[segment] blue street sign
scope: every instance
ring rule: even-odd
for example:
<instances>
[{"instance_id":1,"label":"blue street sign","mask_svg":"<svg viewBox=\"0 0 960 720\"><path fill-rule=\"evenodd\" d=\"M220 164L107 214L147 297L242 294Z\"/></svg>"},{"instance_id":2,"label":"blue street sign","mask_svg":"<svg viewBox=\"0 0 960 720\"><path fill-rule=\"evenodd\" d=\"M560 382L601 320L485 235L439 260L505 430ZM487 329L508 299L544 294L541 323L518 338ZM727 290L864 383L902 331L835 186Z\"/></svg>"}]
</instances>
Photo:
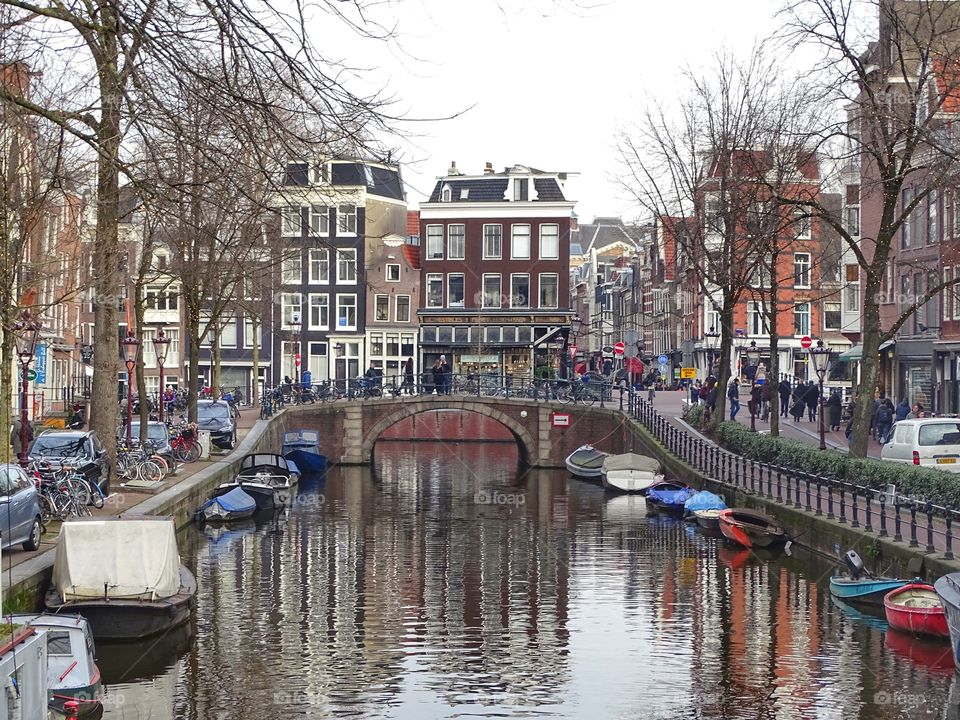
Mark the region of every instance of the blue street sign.
<instances>
[{"instance_id":1,"label":"blue street sign","mask_svg":"<svg viewBox=\"0 0 960 720\"><path fill-rule=\"evenodd\" d=\"M658 359L660 365L666 365L668 361L668 357L665 355L660 355Z\"/></svg>"},{"instance_id":2,"label":"blue street sign","mask_svg":"<svg viewBox=\"0 0 960 720\"><path fill-rule=\"evenodd\" d=\"M35 362L36 378L35 383L38 385L44 385L46 381L47 353L47 344L37 344L35 351Z\"/></svg>"}]
</instances>

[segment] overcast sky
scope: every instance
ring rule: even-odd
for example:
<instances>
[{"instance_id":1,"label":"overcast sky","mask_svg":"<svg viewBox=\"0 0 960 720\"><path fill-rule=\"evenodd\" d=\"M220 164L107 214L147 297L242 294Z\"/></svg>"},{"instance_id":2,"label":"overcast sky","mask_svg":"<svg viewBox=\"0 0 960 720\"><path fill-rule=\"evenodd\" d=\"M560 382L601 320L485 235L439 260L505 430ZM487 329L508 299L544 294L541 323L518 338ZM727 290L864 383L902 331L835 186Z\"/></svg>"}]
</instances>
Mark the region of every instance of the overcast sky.
<instances>
[{"instance_id":1,"label":"overcast sky","mask_svg":"<svg viewBox=\"0 0 960 720\"><path fill-rule=\"evenodd\" d=\"M342 49L349 62L371 66L364 78L376 78L397 100L397 109L413 117L432 118L464 111L455 119L407 125L417 135L403 142L403 171L411 207L428 195L438 175L444 175L452 160L464 174L480 173L488 160L498 170L521 163L545 170L580 173L571 187L581 221L587 222L597 215L621 215L630 220L639 213L611 178L620 171L615 146L617 129L627 125L649 98L668 98L676 89L682 67L702 67L721 46L745 51L773 30L780 0L403 0L380 6L379 17L384 23L397 22L399 51L369 46L358 58L356 46Z\"/></svg>"}]
</instances>

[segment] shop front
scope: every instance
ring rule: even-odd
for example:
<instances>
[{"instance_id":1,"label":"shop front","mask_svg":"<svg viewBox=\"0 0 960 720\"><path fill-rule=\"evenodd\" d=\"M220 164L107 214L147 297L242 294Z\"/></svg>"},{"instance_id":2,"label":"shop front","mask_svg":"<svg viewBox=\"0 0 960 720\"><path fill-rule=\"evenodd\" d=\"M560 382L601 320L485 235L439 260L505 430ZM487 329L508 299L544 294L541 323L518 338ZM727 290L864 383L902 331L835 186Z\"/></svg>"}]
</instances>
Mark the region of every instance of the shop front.
<instances>
[{"instance_id":1,"label":"shop front","mask_svg":"<svg viewBox=\"0 0 960 720\"><path fill-rule=\"evenodd\" d=\"M935 393L932 368L934 347L932 340L901 340L897 341L895 352L898 384L895 401L906 398L911 406L920 403L928 413L933 411Z\"/></svg>"}]
</instances>

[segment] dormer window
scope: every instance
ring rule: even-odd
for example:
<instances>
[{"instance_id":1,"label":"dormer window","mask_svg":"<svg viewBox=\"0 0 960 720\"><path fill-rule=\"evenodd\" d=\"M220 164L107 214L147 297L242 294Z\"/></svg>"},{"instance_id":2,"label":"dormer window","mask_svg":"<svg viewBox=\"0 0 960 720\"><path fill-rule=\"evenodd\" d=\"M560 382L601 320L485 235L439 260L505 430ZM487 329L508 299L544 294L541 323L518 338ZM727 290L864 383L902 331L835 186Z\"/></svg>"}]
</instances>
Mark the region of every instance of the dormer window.
<instances>
[{"instance_id":1,"label":"dormer window","mask_svg":"<svg viewBox=\"0 0 960 720\"><path fill-rule=\"evenodd\" d=\"M322 162L313 165L311 169L312 174L311 178L312 184L325 184L329 182L329 167L326 162Z\"/></svg>"},{"instance_id":2,"label":"dormer window","mask_svg":"<svg viewBox=\"0 0 960 720\"><path fill-rule=\"evenodd\" d=\"M461 188L460 193L460 200L467 200L469 195L469 188Z\"/></svg>"},{"instance_id":3,"label":"dormer window","mask_svg":"<svg viewBox=\"0 0 960 720\"><path fill-rule=\"evenodd\" d=\"M308 186L308 164L305 162L288 162L285 167L285 175L284 184L288 186Z\"/></svg>"},{"instance_id":4,"label":"dormer window","mask_svg":"<svg viewBox=\"0 0 960 720\"><path fill-rule=\"evenodd\" d=\"M364 170L365 178L367 186L371 188L374 187L374 178L372 168L368 166L364 166Z\"/></svg>"},{"instance_id":5,"label":"dormer window","mask_svg":"<svg viewBox=\"0 0 960 720\"><path fill-rule=\"evenodd\" d=\"M527 201L529 198L529 191L528 186L529 182L529 178L515 178L513 181L513 189L514 187L513 198L514 201Z\"/></svg>"},{"instance_id":6,"label":"dormer window","mask_svg":"<svg viewBox=\"0 0 960 720\"><path fill-rule=\"evenodd\" d=\"M451 202L451 188L445 185L442 189L441 194L441 202Z\"/></svg>"}]
</instances>

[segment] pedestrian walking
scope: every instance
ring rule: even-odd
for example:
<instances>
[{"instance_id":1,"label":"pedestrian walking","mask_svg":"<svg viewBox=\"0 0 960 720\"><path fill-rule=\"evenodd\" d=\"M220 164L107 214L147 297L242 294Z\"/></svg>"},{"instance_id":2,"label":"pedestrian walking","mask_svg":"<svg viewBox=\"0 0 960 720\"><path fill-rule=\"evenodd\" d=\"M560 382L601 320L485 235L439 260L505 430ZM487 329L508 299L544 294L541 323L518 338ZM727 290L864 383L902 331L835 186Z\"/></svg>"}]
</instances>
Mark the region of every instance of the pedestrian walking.
<instances>
[{"instance_id":1,"label":"pedestrian walking","mask_svg":"<svg viewBox=\"0 0 960 720\"><path fill-rule=\"evenodd\" d=\"M830 396L826 403L828 410L829 423L831 431L840 431L842 411L842 398L839 390L834 390Z\"/></svg>"},{"instance_id":2,"label":"pedestrian walking","mask_svg":"<svg viewBox=\"0 0 960 720\"><path fill-rule=\"evenodd\" d=\"M702 386L700 380L698 380L690 386L690 401L691 405L695 405L699 404L700 398L700 391Z\"/></svg>"},{"instance_id":3,"label":"pedestrian walking","mask_svg":"<svg viewBox=\"0 0 960 720\"><path fill-rule=\"evenodd\" d=\"M895 409L895 415L896 421L898 421L906 419L911 410L910 406L906 398L903 398L898 404Z\"/></svg>"},{"instance_id":4,"label":"pedestrian walking","mask_svg":"<svg viewBox=\"0 0 960 720\"><path fill-rule=\"evenodd\" d=\"M656 389L655 385L650 384L648 388L648 395L647 399L649 403L653 404L656 396Z\"/></svg>"},{"instance_id":5,"label":"pedestrian walking","mask_svg":"<svg viewBox=\"0 0 960 720\"><path fill-rule=\"evenodd\" d=\"M885 398L880 402L875 419L876 435L877 439L880 444L885 444L890 433L892 427L894 415L894 408L890 400Z\"/></svg>"},{"instance_id":6,"label":"pedestrian walking","mask_svg":"<svg viewBox=\"0 0 960 720\"><path fill-rule=\"evenodd\" d=\"M789 381L784 377L780 382L778 386L778 391L780 403L780 415L785 418L788 416L790 405L791 387Z\"/></svg>"},{"instance_id":7,"label":"pedestrian walking","mask_svg":"<svg viewBox=\"0 0 960 720\"><path fill-rule=\"evenodd\" d=\"M819 387L811 380L809 380L804 394L804 398L808 413L808 420L813 423L817 418L817 407L819 400Z\"/></svg>"},{"instance_id":8,"label":"pedestrian walking","mask_svg":"<svg viewBox=\"0 0 960 720\"><path fill-rule=\"evenodd\" d=\"M730 420L735 421L736 416L740 409L739 394L739 385L735 379L730 382L727 393L727 396L730 401Z\"/></svg>"},{"instance_id":9,"label":"pedestrian walking","mask_svg":"<svg viewBox=\"0 0 960 720\"><path fill-rule=\"evenodd\" d=\"M414 371L414 363L412 357L408 357L403 369L403 381L402 386L406 395L411 395L414 391L414 380L415 376Z\"/></svg>"}]
</instances>

